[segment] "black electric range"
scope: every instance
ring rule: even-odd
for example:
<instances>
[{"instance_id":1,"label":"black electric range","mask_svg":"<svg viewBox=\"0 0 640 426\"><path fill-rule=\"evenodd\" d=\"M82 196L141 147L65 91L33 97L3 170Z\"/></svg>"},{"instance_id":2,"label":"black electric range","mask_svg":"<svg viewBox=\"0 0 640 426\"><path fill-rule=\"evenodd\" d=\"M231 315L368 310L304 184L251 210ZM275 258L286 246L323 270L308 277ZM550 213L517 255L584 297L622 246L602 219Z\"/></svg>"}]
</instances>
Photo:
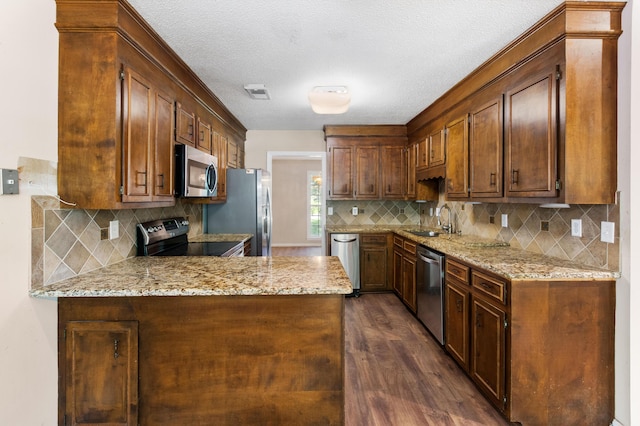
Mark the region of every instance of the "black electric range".
<instances>
[{"instance_id":1,"label":"black electric range","mask_svg":"<svg viewBox=\"0 0 640 426\"><path fill-rule=\"evenodd\" d=\"M137 224L137 256L217 256L224 257L233 255L238 253L237 247L241 242L189 242L187 235L189 231L189 222L186 218L181 217L162 219Z\"/></svg>"}]
</instances>

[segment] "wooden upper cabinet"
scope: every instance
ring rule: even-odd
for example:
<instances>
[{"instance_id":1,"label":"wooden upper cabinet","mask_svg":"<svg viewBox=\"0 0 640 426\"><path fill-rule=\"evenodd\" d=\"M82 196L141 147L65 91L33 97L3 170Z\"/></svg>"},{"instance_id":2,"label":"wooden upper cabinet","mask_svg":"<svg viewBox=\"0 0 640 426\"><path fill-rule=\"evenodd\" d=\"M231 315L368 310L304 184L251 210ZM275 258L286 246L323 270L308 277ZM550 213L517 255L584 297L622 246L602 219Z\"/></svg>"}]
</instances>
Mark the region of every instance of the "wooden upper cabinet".
<instances>
[{"instance_id":1,"label":"wooden upper cabinet","mask_svg":"<svg viewBox=\"0 0 640 426\"><path fill-rule=\"evenodd\" d=\"M150 81L129 68L124 68L123 73L124 77L123 82L124 157L123 174L123 202L144 202L163 201L174 202L173 181L173 106L174 102L172 98L153 87Z\"/></svg>"},{"instance_id":2,"label":"wooden upper cabinet","mask_svg":"<svg viewBox=\"0 0 640 426\"><path fill-rule=\"evenodd\" d=\"M356 199L378 199L380 196L379 186L380 170L380 150L378 146L356 146L355 151L355 158L356 162L355 171L355 192L354 194Z\"/></svg>"},{"instance_id":3,"label":"wooden upper cabinet","mask_svg":"<svg viewBox=\"0 0 640 426\"><path fill-rule=\"evenodd\" d=\"M429 137L426 138L419 141L417 145L417 169L420 170L427 168L429 164L428 159L429 161Z\"/></svg>"},{"instance_id":4,"label":"wooden upper cabinet","mask_svg":"<svg viewBox=\"0 0 640 426\"><path fill-rule=\"evenodd\" d=\"M408 146L405 150L406 178L406 191L405 198L410 199L416 199L417 193L417 185L416 168L417 156L418 144L413 144Z\"/></svg>"},{"instance_id":5,"label":"wooden upper cabinet","mask_svg":"<svg viewBox=\"0 0 640 426\"><path fill-rule=\"evenodd\" d=\"M470 170L469 174L470 184L470 198L495 197L503 197L503 181L502 177L503 163L503 109L502 94L487 102L479 104L470 114L469 151L470 161Z\"/></svg>"},{"instance_id":6,"label":"wooden upper cabinet","mask_svg":"<svg viewBox=\"0 0 640 426\"><path fill-rule=\"evenodd\" d=\"M466 114L446 124L445 129L447 152L446 181L445 189L447 198L464 198L468 197L468 184L469 180L468 175L469 165L468 122L468 116Z\"/></svg>"},{"instance_id":7,"label":"wooden upper cabinet","mask_svg":"<svg viewBox=\"0 0 640 426\"><path fill-rule=\"evenodd\" d=\"M198 149L208 153L212 153L212 127L210 123L203 121L204 120L198 116L197 121L197 133L196 146Z\"/></svg>"},{"instance_id":8,"label":"wooden upper cabinet","mask_svg":"<svg viewBox=\"0 0 640 426\"><path fill-rule=\"evenodd\" d=\"M134 321L70 321L65 324L60 343L61 353L60 363L64 392L60 397L61 403L59 424L80 425L136 426L138 422L138 323Z\"/></svg>"},{"instance_id":9,"label":"wooden upper cabinet","mask_svg":"<svg viewBox=\"0 0 640 426\"><path fill-rule=\"evenodd\" d=\"M406 170L407 166L406 151L406 147L402 145L393 145L389 146L385 145L380 148L382 168L382 198L387 199L403 199L407 193L407 183L408 175Z\"/></svg>"},{"instance_id":10,"label":"wooden upper cabinet","mask_svg":"<svg viewBox=\"0 0 640 426\"><path fill-rule=\"evenodd\" d=\"M428 156L428 167L433 167L443 165L445 164L445 133L444 129L438 129L430 134L428 140L429 141L428 148L429 149Z\"/></svg>"},{"instance_id":11,"label":"wooden upper cabinet","mask_svg":"<svg viewBox=\"0 0 640 426\"><path fill-rule=\"evenodd\" d=\"M334 145L329 147L329 172L330 174L329 199L353 199L354 161L354 146L344 146Z\"/></svg>"},{"instance_id":12,"label":"wooden upper cabinet","mask_svg":"<svg viewBox=\"0 0 640 426\"><path fill-rule=\"evenodd\" d=\"M556 197L557 163L558 154L557 141L558 97L557 82L560 74L555 65L540 74L525 77L516 85L506 92L505 131L506 144L505 148L506 156L505 168L506 186L506 195L513 197L533 197L552 198Z\"/></svg>"},{"instance_id":13,"label":"wooden upper cabinet","mask_svg":"<svg viewBox=\"0 0 640 426\"><path fill-rule=\"evenodd\" d=\"M226 182L227 160L227 138L219 133L214 131L212 136L213 142L213 154L218 160L218 185L217 198L221 201L226 200L227 191Z\"/></svg>"},{"instance_id":14,"label":"wooden upper cabinet","mask_svg":"<svg viewBox=\"0 0 640 426\"><path fill-rule=\"evenodd\" d=\"M196 132L195 128L196 124L195 112L186 109L181 103L177 102L176 105L176 142L191 146L196 146L196 138L195 134Z\"/></svg>"}]
</instances>

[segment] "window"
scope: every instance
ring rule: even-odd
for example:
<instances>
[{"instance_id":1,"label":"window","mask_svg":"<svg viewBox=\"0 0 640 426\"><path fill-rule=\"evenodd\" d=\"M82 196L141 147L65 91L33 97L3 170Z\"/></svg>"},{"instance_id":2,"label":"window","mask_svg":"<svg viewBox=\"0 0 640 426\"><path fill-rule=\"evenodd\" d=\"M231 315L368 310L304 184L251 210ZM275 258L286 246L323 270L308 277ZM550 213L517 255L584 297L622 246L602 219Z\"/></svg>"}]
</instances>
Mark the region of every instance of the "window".
<instances>
[{"instance_id":1,"label":"window","mask_svg":"<svg viewBox=\"0 0 640 426\"><path fill-rule=\"evenodd\" d=\"M322 192L322 176L320 171L307 171L307 215L308 219L307 230L307 239L317 239L321 238L322 228L321 218L322 206L322 200L321 196Z\"/></svg>"}]
</instances>

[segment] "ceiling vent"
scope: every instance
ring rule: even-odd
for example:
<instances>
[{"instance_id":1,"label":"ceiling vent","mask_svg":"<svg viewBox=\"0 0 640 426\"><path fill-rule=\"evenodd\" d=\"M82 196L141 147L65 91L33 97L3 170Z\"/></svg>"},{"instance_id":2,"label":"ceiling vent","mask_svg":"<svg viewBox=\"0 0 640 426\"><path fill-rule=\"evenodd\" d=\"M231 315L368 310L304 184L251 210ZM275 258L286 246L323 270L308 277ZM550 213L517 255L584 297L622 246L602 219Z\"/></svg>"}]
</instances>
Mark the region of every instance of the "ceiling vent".
<instances>
[{"instance_id":1,"label":"ceiling vent","mask_svg":"<svg viewBox=\"0 0 640 426\"><path fill-rule=\"evenodd\" d=\"M267 89L264 84L248 84L244 86L245 90L249 95L252 99L261 100L270 100L270 95Z\"/></svg>"}]
</instances>

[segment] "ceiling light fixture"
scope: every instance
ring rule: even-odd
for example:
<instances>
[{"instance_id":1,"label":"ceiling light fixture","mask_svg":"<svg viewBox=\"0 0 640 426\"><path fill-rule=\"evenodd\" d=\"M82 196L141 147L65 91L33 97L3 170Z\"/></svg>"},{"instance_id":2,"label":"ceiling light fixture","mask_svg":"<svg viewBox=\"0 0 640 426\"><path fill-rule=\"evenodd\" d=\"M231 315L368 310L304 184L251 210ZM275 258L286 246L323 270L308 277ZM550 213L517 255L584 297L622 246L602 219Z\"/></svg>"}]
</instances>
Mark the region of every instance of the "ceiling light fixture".
<instances>
[{"instance_id":1,"label":"ceiling light fixture","mask_svg":"<svg viewBox=\"0 0 640 426\"><path fill-rule=\"evenodd\" d=\"M245 90L249 95L252 99L263 100L270 100L270 95L265 85L263 84L248 84L244 86Z\"/></svg>"},{"instance_id":2,"label":"ceiling light fixture","mask_svg":"<svg viewBox=\"0 0 640 426\"><path fill-rule=\"evenodd\" d=\"M313 111L318 114L340 114L344 113L348 110L351 98L348 88L344 86L316 86L309 92L308 97Z\"/></svg>"}]
</instances>

